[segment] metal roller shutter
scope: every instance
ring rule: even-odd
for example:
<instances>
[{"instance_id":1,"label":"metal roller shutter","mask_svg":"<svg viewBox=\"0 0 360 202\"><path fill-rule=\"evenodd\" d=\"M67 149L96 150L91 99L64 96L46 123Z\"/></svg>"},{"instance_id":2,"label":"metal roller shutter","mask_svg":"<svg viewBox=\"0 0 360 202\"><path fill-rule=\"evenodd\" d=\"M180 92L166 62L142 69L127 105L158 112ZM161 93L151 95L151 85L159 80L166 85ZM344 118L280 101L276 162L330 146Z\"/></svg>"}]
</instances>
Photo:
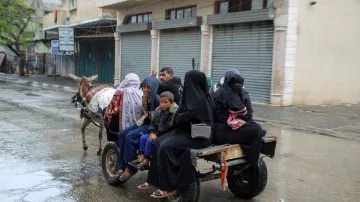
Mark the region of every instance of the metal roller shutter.
<instances>
[{"instance_id":1,"label":"metal roller shutter","mask_svg":"<svg viewBox=\"0 0 360 202\"><path fill-rule=\"evenodd\" d=\"M241 24L222 26L214 26L213 35L213 46L212 69L212 77L215 83L224 76L225 72L232 68L236 68L240 70L241 75L245 78L245 87L249 92L253 102L269 103L270 101L272 74L274 29L272 22L263 22L261 23Z\"/></svg>"},{"instance_id":2,"label":"metal roller shutter","mask_svg":"<svg viewBox=\"0 0 360 202\"><path fill-rule=\"evenodd\" d=\"M196 28L197 29L191 29L171 31L161 31L160 36L160 45L159 64L160 68L163 67L170 67L174 70L174 75L184 80L184 76L187 71L192 70L192 58L195 57L195 63L200 63L201 49L201 34L200 29Z\"/></svg>"},{"instance_id":3,"label":"metal roller shutter","mask_svg":"<svg viewBox=\"0 0 360 202\"><path fill-rule=\"evenodd\" d=\"M128 73L135 73L139 76L141 80L150 75L151 69L151 37L149 32L143 33L130 33L122 34L121 37L122 48L121 53L121 80L125 78Z\"/></svg>"}]
</instances>

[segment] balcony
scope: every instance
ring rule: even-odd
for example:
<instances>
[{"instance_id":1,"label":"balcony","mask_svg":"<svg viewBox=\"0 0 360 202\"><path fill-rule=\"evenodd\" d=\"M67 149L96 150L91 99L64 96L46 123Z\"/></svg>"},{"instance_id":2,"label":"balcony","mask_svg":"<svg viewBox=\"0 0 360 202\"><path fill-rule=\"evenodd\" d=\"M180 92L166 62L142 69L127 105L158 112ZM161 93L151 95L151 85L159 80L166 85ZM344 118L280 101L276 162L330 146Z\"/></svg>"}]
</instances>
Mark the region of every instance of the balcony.
<instances>
[{"instance_id":1,"label":"balcony","mask_svg":"<svg viewBox=\"0 0 360 202\"><path fill-rule=\"evenodd\" d=\"M129 8L143 5L148 4L152 2L154 2L154 0L96 0L96 6L100 8L113 8L117 9L126 8L124 7Z\"/></svg>"},{"instance_id":2,"label":"balcony","mask_svg":"<svg viewBox=\"0 0 360 202\"><path fill-rule=\"evenodd\" d=\"M66 23L66 19L68 12L64 10L57 10L44 16L43 18L42 25L43 23L43 28L45 31L49 31L55 29L56 29L62 25L65 25Z\"/></svg>"}]
</instances>

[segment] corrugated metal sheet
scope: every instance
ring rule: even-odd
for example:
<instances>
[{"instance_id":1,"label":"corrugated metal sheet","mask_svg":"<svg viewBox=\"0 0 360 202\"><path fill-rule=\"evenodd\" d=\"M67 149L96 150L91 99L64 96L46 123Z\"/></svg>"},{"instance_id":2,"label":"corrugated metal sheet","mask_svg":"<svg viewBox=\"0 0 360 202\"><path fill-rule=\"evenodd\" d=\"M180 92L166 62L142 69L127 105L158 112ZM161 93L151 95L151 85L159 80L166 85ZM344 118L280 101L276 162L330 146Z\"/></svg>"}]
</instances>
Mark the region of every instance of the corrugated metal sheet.
<instances>
[{"instance_id":1,"label":"corrugated metal sheet","mask_svg":"<svg viewBox=\"0 0 360 202\"><path fill-rule=\"evenodd\" d=\"M150 75L151 69L151 36L149 32L141 33L125 33L121 35L122 48L121 53L121 79L124 79L128 73L135 73L139 76L141 80Z\"/></svg>"},{"instance_id":2,"label":"corrugated metal sheet","mask_svg":"<svg viewBox=\"0 0 360 202\"><path fill-rule=\"evenodd\" d=\"M118 25L116 28L116 32L122 33L129 32L133 32L144 31L151 30L152 28L152 23L148 22L150 23L144 23L132 24L128 24Z\"/></svg>"},{"instance_id":3,"label":"corrugated metal sheet","mask_svg":"<svg viewBox=\"0 0 360 202\"><path fill-rule=\"evenodd\" d=\"M185 73L190 70L192 70L192 58L194 57L196 63L200 63L201 51L201 31L197 28L192 28L194 29L167 31L160 31L160 45L159 64L160 68L165 67L170 67L174 70L174 75L181 78L183 82Z\"/></svg>"},{"instance_id":4,"label":"corrugated metal sheet","mask_svg":"<svg viewBox=\"0 0 360 202\"><path fill-rule=\"evenodd\" d=\"M196 27L200 26L202 23L202 17L189 17L191 18L186 18L171 20L155 21L154 24L154 29L158 30L169 29L181 28Z\"/></svg>"},{"instance_id":5,"label":"corrugated metal sheet","mask_svg":"<svg viewBox=\"0 0 360 202\"><path fill-rule=\"evenodd\" d=\"M248 11L237 12L225 14L221 14L209 15L207 18L207 24L212 25L240 23L251 22L255 22L273 20L275 16L275 12L274 9L270 8L268 9L264 9Z\"/></svg>"},{"instance_id":6,"label":"corrugated metal sheet","mask_svg":"<svg viewBox=\"0 0 360 202\"><path fill-rule=\"evenodd\" d=\"M213 39L212 77L215 83L224 76L225 72L232 68L236 68L240 70L241 74L245 79L245 85L253 101L264 103L269 103L270 101L272 70L273 50L274 30L273 23L272 22L267 22L248 24L242 24L222 26L214 26Z\"/></svg>"},{"instance_id":7,"label":"corrugated metal sheet","mask_svg":"<svg viewBox=\"0 0 360 202\"><path fill-rule=\"evenodd\" d=\"M77 63L78 61L78 69L76 72L80 73L79 74L78 76L88 76L86 77L92 76L96 74L95 69L96 58L95 49L95 41L93 40L82 40L79 42L80 46Z\"/></svg>"},{"instance_id":8,"label":"corrugated metal sheet","mask_svg":"<svg viewBox=\"0 0 360 202\"><path fill-rule=\"evenodd\" d=\"M112 82L114 79L115 64L114 66L115 59L115 41L111 39L109 40L98 40L96 43L97 48L98 52L97 51L98 57L97 56L98 72L98 79L99 81Z\"/></svg>"}]
</instances>

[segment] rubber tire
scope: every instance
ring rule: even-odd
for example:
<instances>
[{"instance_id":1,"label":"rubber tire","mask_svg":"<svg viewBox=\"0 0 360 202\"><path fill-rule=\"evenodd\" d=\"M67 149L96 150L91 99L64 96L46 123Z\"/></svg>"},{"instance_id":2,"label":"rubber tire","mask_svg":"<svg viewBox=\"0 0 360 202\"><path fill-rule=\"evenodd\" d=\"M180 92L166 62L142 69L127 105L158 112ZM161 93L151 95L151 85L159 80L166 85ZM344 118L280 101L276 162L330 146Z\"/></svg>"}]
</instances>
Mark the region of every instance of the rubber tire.
<instances>
[{"instance_id":1,"label":"rubber tire","mask_svg":"<svg viewBox=\"0 0 360 202\"><path fill-rule=\"evenodd\" d=\"M250 183L244 184L246 183L241 183L242 179L242 176L240 175L235 176L227 178L228 183L228 187L231 192L237 196L244 199L251 199L257 196L263 192L266 186L267 182L268 175L267 174L267 167L265 162L262 158L258 163L258 165L255 172L256 172L257 179L252 179L257 181L253 182L255 183L255 187L250 187ZM248 175L250 173L251 175L250 166L247 171Z\"/></svg>"},{"instance_id":2,"label":"rubber tire","mask_svg":"<svg viewBox=\"0 0 360 202\"><path fill-rule=\"evenodd\" d=\"M197 180L188 186L181 194L181 196L175 200L172 200L168 198L164 198L160 201L165 202L197 202L199 201L200 193L200 183L198 178Z\"/></svg>"},{"instance_id":3,"label":"rubber tire","mask_svg":"<svg viewBox=\"0 0 360 202\"><path fill-rule=\"evenodd\" d=\"M107 153L111 151L115 151L117 159L118 159L119 154L119 150L117 145L113 142L110 142L105 145L102 155L101 164L102 170L104 177L108 184L113 185L113 186L122 184L124 183L120 181L118 177L114 177L110 176L111 175L107 172L106 163L106 159ZM118 168L118 165L117 166Z\"/></svg>"}]
</instances>

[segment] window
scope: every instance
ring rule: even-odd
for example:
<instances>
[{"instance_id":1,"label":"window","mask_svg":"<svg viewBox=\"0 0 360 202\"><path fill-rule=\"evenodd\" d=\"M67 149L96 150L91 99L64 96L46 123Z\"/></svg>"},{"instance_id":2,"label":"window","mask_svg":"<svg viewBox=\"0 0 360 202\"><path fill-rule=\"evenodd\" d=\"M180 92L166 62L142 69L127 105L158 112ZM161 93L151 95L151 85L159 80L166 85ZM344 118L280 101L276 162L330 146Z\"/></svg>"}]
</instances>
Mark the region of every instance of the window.
<instances>
[{"instance_id":1,"label":"window","mask_svg":"<svg viewBox=\"0 0 360 202\"><path fill-rule=\"evenodd\" d=\"M263 9L268 7L268 2L274 0L227 0L225 1L220 1L216 3L216 13L219 14L223 14L235 12L247 11L252 10Z\"/></svg>"},{"instance_id":2,"label":"window","mask_svg":"<svg viewBox=\"0 0 360 202\"><path fill-rule=\"evenodd\" d=\"M70 7L72 8L76 8L76 0L71 0L71 4Z\"/></svg>"},{"instance_id":3,"label":"window","mask_svg":"<svg viewBox=\"0 0 360 202\"><path fill-rule=\"evenodd\" d=\"M138 14L130 16L127 19L127 24L131 24L144 23L151 22L152 20L152 15L151 13L147 13L145 14Z\"/></svg>"},{"instance_id":4,"label":"window","mask_svg":"<svg viewBox=\"0 0 360 202\"><path fill-rule=\"evenodd\" d=\"M186 18L192 17L196 17L198 15L196 14L197 10L196 7L186 7L184 8L180 8L168 10L166 13L166 19L169 20L169 19L172 20Z\"/></svg>"},{"instance_id":5,"label":"window","mask_svg":"<svg viewBox=\"0 0 360 202\"><path fill-rule=\"evenodd\" d=\"M229 2L227 1L225 2L221 2L219 6L219 14L224 14L228 13L229 9Z\"/></svg>"}]
</instances>

